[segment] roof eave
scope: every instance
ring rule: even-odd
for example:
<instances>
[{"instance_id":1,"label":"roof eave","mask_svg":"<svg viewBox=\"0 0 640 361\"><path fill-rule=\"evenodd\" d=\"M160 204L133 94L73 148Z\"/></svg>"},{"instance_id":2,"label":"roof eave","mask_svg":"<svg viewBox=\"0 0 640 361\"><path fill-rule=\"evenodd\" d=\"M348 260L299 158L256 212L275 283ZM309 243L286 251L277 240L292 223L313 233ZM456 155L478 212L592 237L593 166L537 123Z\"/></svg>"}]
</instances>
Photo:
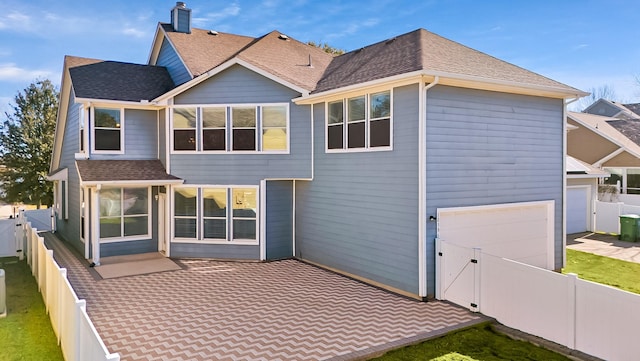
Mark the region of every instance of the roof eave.
<instances>
[{"instance_id":1,"label":"roof eave","mask_svg":"<svg viewBox=\"0 0 640 361\"><path fill-rule=\"evenodd\" d=\"M133 101L115 100L108 99L90 98L81 98L79 97L74 100L78 103L87 104L97 104L116 105L125 106L129 108L147 108L158 109L163 107L148 100Z\"/></svg>"},{"instance_id":2,"label":"roof eave","mask_svg":"<svg viewBox=\"0 0 640 361\"><path fill-rule=\"evenodd\" d=\"M141 185L154 186L171 185L184 184L184 179L172 179L170 180L112 180L90 181L81 181L79 186L83 187L108 186L143 186Z\"/></svg>"}]
</instances>

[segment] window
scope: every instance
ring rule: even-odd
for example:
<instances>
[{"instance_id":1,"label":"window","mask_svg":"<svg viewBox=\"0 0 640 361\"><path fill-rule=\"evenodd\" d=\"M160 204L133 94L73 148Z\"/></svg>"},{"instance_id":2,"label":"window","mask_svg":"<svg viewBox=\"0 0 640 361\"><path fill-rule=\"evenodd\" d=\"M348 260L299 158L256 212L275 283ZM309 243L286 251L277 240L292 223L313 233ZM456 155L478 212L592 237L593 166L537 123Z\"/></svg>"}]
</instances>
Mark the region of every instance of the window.
<instances>
[{"instance_id":1,"label":"window","mask_svg":"<svg viewBox=\"0 0 640 361\"><path fill-rule=\"evenodd\" d=\"M330 102L327 106L326 150L336 150L389 149L392 145L391 91L386 91ZM347 119L345 124L345 113Z\"/></svg>"},{"instance_id":2,"label":"window","mask_svg":"<svg viewBox=\"0 0 640 361\"><path fill-rule=\"evenodd\" d=\"M175 108L173 111L173 120L174 150L189 150L196 151L196 108Z\"/></svg>"},{"instance_id":3,"label":"window","mask_svg":"<svg viewBox=\"0 0 640 361\"><path fill-rule=\"evenodd\" d=\"M255 107L231 107L232 117L233 137L232 135L233 150L247 151L256 150L256 129L257 125L256 116L256 111Z\"/></svg>"},{"instance_id":4,"label":"window","mask_svg":"<svg viewBox=\"0 0 640 361\"><path fill-rule=\"evenodd\" d=\"M85 147L84 146L84 106L80 104L78 111L79 136L79 150L81 153L84 152Z\"/></svg>"},{"instance_id":5,"label":"window","mask_svg":"<svg viewBox=\"0 0 640 361\"><path fill-rule=\"evenodd\" d=\"M122 149L122 115L123 111L120 109L94 108L94 151L115 152L120 152Z\"/></svg>"},{"instance_id":6,"label":"window","mask_svg":"<svg viewBox=\"0 0 640 361\"><path fill-rule=\"evenodd\" d=\"M257 187L241 187L237 188L217 187L176 187L174 194L174 225L174 237L180 241L200 241L212 243L244 243L255 244L257 240Z\"/></svg>"},{"instance_id":7,"label":"window","mask_svg":"<svg viewBox=\"0 0 640 361\"><path fill-rule=\"evenodd\" d=\"M619 185L620 193L627 194L640 194L640 168L605 168L603 169L611 175L603 180L603 184Z\"/></svg>"},{"instance_id":8,"label":"window","mask_svg":"<svg viewBox=\"0 0 640 361\"><path fill-rule=\"evenodd\" d=\"M260 105L210 106L186 108L177 107L173 109L173 152L187 151L208 152L287 152L289 145L289 120L288 104L266 104Z\"/></svg>"},{"instance_id":9,"label":"window","mask_svg":"<svg viewBox=\"0 0 640 361\"><path fill-rule=\"evenodd\" d=\"M85 194L84 189L80 189L80 221L81 219L80 226L80 237L83 242L84 242L85 238L85 199Z\"/></svg>"},{"instance_id":10,"label":"window","mask_svg":"<svg viewBox=\"0 0 640 361\"><path fill-rule=\"evenodd\" d=\"M202 149L206 151L209 150L217 150L222 151L226 150L226 108L221 108L217 107L215 108L203 108L202 111Z\"/></svg>"},{"instance_id":11,"label":"window","mask_svg":"<svg viewBox=\"0 0 640 361\"><path fill-rule=\"evenodd\" d=\"M198 188L178 188L175 192L175 211L174 215L175 221L175 238L197 238L197 200Z\"/></svg>"},{"instance_id":12,"label":"window","mask_svg":"<svg viewBox=\"0 0 640 361\"><path fill-rule=\"evenodd\" d=\"M150 192L150 188L108 188L101 190L99 197L100 201L100 239L112 238L119 239L133 238L138 239L150 237L149 227Z\"/></svg>"}]
</instances>

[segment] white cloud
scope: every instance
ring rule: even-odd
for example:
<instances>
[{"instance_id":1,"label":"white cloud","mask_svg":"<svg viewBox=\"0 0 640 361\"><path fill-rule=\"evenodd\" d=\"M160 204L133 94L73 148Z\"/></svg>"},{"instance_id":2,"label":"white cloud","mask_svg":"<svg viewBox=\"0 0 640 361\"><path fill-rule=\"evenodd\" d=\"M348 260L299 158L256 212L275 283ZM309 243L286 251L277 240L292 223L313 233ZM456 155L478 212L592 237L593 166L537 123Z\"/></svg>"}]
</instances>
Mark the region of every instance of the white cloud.
<instances>
[{"instance_id":1,"label":"white cloud","mask_svg":"<svg viewBox=\"0 0 640 361\"><path fill-rule=\"evenodd\" d=\"M352 35L364 28L374 27L379 23L379 19L375 18L370 18L363 21L356 22L349 24L344 28L341 31L330 34L327 35L327 38L332 39L339 38Z\"/></svg>"},{"instance_id":2,"label":"white cloud","mask_svg":"<svg viewBox=\"0 0 640 361\"><path fill-rule=\"evenodd\" d=\"M193 20L194 25L202 27L213 22L221 20L226 18L238 16L240 14L241 8L237 2L235 2L226 6L225 8L218 12L214 12L208 13L202 17L194 17Z\"/></svg>"},{"instance_id":3,"label":"white cloud","mask_svg":"<svg viewBox=\"0 0 640 361\"><path fill-rule=\"evenodd\" d=\"M56 73L48 70L34 69L30 69L22 68L13 63L0 63L0 80L5 81L21 82L26 81L32 81L38 78L50 78Z\"/></svg>"},{"instance_id":4,"label":"white cloud","mask_svg":"<svg viewBox=\"0 0 640 361\"><path fill-rule=\"evenodd\" d=\"M7 113L11 114L13 110L11 106L12 102L13 103L14 99L9 97L0 97L0 119L5 119L5 113Z\"/></svg>"},{"instance_id":5,"label":"white cloud","mask_svg":"<svg viewBox=\"0 0 640 361\"><path fill-rule=\"evenodd\" d=\"M0 16L0 29L10 29L18 31L30 31L33 27L32 21L30 16L17 11L13 11L6 14Z\"/></svg>"},{"instance_id":6,"label":"white cloud","mask_svg":"<svg viewBox=\"0 0 640 361\"><path fill-rule=\"evenodd\" d=\"M148 35L147 32L142 30L131 27L127 28L126 28L121 32L125 35L133 36L139 38L144 38Z\"/></svg>"},{"instance_id":7,"label":"white cloud","mask_svg":"<svg viewBox=\"0 0 640 361\"><path fill-rule=\"evenodd\" d=\"M583 49L588 47L590 45L586 44L581 44L577 45L573 47L572 46L572 51L575 51Z\"/></svg>"}]
</instances>

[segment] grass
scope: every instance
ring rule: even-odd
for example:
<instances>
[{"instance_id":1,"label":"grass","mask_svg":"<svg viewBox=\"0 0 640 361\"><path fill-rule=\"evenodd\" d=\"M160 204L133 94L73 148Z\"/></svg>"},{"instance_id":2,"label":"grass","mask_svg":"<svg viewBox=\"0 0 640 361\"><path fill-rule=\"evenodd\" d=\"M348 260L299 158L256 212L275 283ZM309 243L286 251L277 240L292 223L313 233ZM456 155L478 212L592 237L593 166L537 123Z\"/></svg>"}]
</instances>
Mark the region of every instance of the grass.
<instances>
[{"instance_id":1,"label":"grass","mask_svg":"<svg viewBox=\"0 0 640 361\"><path fill-rule=\"evenodd\" d=\"M640 264L597 255L570 249L566 249L566 255L567 259L565 268L561 271L564 273L576 273L582 279L612 286L634 293L640 293Z\"/></svg>"},{"instance_id":2,"label":"grass","mask_svg":"<svg viewBox=\"0 0 640 361\"><path fill-rule=\"evenodd\" d=\"M0 319L0 361L24 361L37 360L64 361L62 353L51 325L49 317L46 313L45 306L34 279L28 266L25 261L18 261L16 257L0 258L0 268L5 270L6 298L7 316Z\"/></svg>"},{"instance_id":3,"label":"grass","mask_svg":"<svg viewBox=\"0 0 640 361\"><path fill-rule=\"evenodd\" d=\"M491 361L505 360L516 361L544 360L551 361L561 360L568 361L567 357L540 347L528 342L515 340L505 335L498 333L488 324L482 325L447 334L448 335L418 344L391 351L380 357L372 360L387 361L416 361L420 360L429 361L433 360L442 361L470 361L474 360Z\"/></svg>"}]
</instances>

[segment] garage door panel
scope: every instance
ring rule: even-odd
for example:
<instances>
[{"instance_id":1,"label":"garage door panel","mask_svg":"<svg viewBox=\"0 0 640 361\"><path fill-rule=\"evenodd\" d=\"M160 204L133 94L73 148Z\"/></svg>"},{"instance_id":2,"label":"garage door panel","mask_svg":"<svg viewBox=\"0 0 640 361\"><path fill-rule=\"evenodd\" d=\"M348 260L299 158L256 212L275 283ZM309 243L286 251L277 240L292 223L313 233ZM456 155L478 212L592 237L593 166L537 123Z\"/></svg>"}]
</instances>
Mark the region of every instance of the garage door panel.
<instances>
[{"instance_id":1,"label":"garage door panel","mask_svg":"<svg viewBox=\"0 0 640 361\"><path fill-rule=\"evenodd\" d=\"M444 208L438 209L437 223L438 238L450 243L469 248L481 248L483 252L544 268L554 269L554 201L543 201L541 202L531 202L456 208Z\"/></svg>"}]
</instances>

